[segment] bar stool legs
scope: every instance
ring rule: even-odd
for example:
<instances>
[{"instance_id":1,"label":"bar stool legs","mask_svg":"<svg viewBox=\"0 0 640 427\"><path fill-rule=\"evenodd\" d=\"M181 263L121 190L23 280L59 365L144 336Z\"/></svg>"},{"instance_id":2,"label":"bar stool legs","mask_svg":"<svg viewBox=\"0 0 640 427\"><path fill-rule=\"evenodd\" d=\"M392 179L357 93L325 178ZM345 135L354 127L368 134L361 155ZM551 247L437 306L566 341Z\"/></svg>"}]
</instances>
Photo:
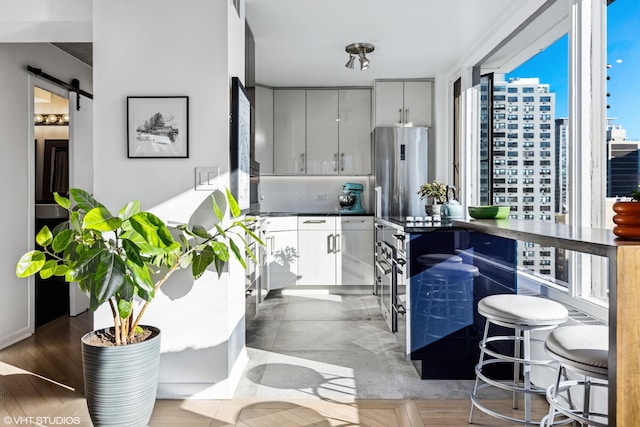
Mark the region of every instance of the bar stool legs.
<instances>
[{"instance_id":1,"label":"bar stool legs","mask_svg":"<svg viewBox=\"0 0 640 427\"><path fill-rule=\"evenodd\" d=\"M559 328L551 333L547 338L545 345L547 352L560 363L556 380L546 391L546 397L550 406L549 414L541 420L540 426L546 427L577 422L584 426L605 427L609 424L607 414L592 410L592 393L600 388L608 390L608 330L607 326L581 325ZM583 387L583 397L582 409L577 408L570 394L572 389L579 389ZM582 379L568 380L568 371L581 376ZM561 418L557 419L559 413Z\"/></svg>"},{"instance_id":2,"label":"bar stool legs","mask_svg":"<svg viewBox=\"0 0 640 427\"><path fill-rule=\"evenodd\" d=\"M546 389L534 385L531 380L531 366L542 366L555 363L552 359L539 360L533 359L531 353L531 343L543 341L531 338L531 331L553 329L568 319L568 312L565 307L558 303L547 299L530 296L506 294L508 295L493 295L482 299L478 304L478 312L486 318L485 330L479 345L480 351L479 361L475 368L476 380L470 396L472 404L468 423L473 423L474 408L494 417L507 421L531 425L540 423L532 420L531 405L531 394L545 395ZM524 411L523 418L517 418L496 412L485 405L478 392L488 386L512 392L513 408L518 410L520 393L524 395ZM513 379L505 381L493 378L486 371L487 367L500 364L512 364ZM513 330L513 335L489 335L491 325L502 326ZM513 356L504 351L504 346L513 343Z\"/></svg>"}]
</instances>

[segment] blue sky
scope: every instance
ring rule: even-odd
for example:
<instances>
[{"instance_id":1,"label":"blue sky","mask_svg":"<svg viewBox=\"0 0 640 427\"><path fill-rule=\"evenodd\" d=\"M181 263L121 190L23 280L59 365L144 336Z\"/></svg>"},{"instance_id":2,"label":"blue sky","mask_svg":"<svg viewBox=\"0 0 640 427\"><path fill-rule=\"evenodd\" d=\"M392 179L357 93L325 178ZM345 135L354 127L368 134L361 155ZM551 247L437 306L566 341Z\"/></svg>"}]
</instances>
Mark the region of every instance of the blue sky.
<instances>
[{"instance_id":1,"label":"blue sky","mask_svg":"<svg viewBox=\"0 0 640 427\"><path fill-rule=\"evenodd\" d=\"M607 37L607 63L612 65L607 74L611 78L607 83L607 92L611 94L606 101L611 107L608 111L608 118L615 118L614 122L627 130L627 139L640 139L640 0L615 0L607 9L608 32ZM507 80L511 77L539 77L541 83L550 84L550 90L556 93L556 117L568 117L568 38L565 36L505 76Z\"/></svg>"}]
</instances>

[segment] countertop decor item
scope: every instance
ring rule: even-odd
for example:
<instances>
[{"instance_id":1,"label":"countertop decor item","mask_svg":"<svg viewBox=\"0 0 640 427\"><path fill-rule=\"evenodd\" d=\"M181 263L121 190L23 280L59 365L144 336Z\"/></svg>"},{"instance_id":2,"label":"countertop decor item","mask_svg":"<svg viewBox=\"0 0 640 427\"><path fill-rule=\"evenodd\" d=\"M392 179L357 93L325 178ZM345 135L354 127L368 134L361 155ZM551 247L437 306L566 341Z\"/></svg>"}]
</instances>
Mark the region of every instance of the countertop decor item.
<instances>
[{"instance_id":1,"label":"countertop decor item","mask_svg":"<svg viewBox=\"0 0 640 427\"><path fill-rule=\"evenodd\" d=\"M36 242L42 249L29 251L21 257L16 266L16 276L23 278L38 274L44 279L54 276L64 277L65 282L75 282L89 297L91 311L108 302L114 321L113 327L91 332L82 338L85 393L91 418L95 426L110 425L146 426L153 410L157 389L160 345L160 331L155 328L141 326L140 320L155 294L173 273L182 268L190 268L194 279L198 278L211 266L221 275L226 264L233 255L246 269L245 252L257 263L244 238L247 234L263 246L262 242L245 224L253 220L240 217L240 208L230 192L214 191L211 196L211 226L179 224L169 226L150 212L140 211L140 201L131 201L115 215L83 189L71 188L68 199L54 192L55 202L68 212L69 219L51 230L45 225L36 236Z\"/></svg>"},{"instance_id":2,"label":"countertop decor item","mask_svg":"<svg viewBox=\"0 0 640 427\"><path fill-rule=\"evenodd\" d=\"M447 200L447 185L443 183L439 183L438 181L426 182L419 188L417 193L420 197L420 200L427 198L432 198L432 205L425 205L425 210L426 214L431 216L440 215L441 207Z\"/></svg>"},{"instance_id":3,"label":"countertop decor item","mask_svg":"<svg viewBox=\"0 0 640 427\"><path fill-rule=\"evenodd\" d=\"M510 212L510 206L500 206L486 205L484 206L469 206L468 209L469 214L472 218L479 219L503 219L507 218Z\"/></svg>"},{"instance_id":4,"label":"countertop decor item","mask_svg":"<svg viewBox=\"0 0 640 427\"><path fill-rule=\"evenodd\" d=\"M640 191L636 191L632 193L632 199L629 201L618 201L613 204L613 209L615 213L613 217L614 227L613 232L619 239L640 240Z\"/></svg>"}]
</instances>

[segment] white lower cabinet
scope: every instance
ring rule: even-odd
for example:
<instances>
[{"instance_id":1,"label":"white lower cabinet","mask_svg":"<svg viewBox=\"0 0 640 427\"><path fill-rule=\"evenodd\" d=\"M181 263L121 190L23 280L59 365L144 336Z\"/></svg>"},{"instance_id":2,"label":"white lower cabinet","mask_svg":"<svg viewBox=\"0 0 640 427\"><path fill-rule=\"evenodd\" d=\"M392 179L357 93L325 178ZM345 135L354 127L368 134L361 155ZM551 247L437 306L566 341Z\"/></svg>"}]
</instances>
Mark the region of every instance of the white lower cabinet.
<instances>
[{"instance_id":1,"label":"white lower cabinet","mask_svg":"<svg viewBox=\"0 0 640 427\"><path fill-rule=\"evenodd\" d=\"M336 285L336 269L335 252L336 240L335 233L336 217L332 216L322 217L315 216L311 217L298 217L299 261L299 276L298 285Z\"/></svg>"},{"instance_id":2,"label":"white lower cabinet","mask_svg":"<svg viewBox=\"0 0 640 427\"><path fill-rule=\"evenodd\" d=\"M264 228L263 232L264 242L266 247L265 274L267 281L267 289L271 290L295 286L298 280L299 260L298 242L297 217L293 216L291 217L271 217L266 219L263 224Z\"/></svg>"},{"instance_id":3,"label":"white lower cabinet","mask_svg":"<svg viewBox=\"0 0 640 427\"><path fill-rule=\"evenodd\" d=\"M334 217L314 217L298 217L298 226L299 274L298 285L373 285L373 218L364 216Z\"/></svg>"},{"instance_id":4,"label":"white lower cabinet","mask_svg":"<svg viewBox=\"0 0 640 427\"><path fill-rule=\"evenodd\" d=\"M374 254L373 217L349 217L339 217L337 230L339 243L336 255L336 284L341 285L369 285L373 284L374 276Z\"/></svg>"}]
</instances>

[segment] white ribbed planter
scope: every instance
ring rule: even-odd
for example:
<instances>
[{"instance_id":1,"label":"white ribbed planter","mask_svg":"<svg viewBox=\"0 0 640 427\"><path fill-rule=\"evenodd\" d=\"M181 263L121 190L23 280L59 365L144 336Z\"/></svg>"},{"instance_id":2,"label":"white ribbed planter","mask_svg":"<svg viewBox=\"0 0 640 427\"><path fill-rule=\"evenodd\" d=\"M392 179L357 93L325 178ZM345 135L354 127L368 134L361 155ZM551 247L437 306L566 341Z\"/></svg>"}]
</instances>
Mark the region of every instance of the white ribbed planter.
<instances>
[{"instance_id":1,"label":"white ribbed planter","mask_svg":"<svg viewBox=\"0 0 640 427\"><path fill-rule=\"evenodd\" d=\"M86 338L109 329L87 333L81 340L82 348L84 383L86 400L92 422L96 427L107 426L115 426L142 427L147 426L155 404L159 373L160 347L160 330L150 326L142 326L142 328L153 330L152 336L143 342L121 346L103 347L86 344Z\"/></svg>"}]
</instances>

